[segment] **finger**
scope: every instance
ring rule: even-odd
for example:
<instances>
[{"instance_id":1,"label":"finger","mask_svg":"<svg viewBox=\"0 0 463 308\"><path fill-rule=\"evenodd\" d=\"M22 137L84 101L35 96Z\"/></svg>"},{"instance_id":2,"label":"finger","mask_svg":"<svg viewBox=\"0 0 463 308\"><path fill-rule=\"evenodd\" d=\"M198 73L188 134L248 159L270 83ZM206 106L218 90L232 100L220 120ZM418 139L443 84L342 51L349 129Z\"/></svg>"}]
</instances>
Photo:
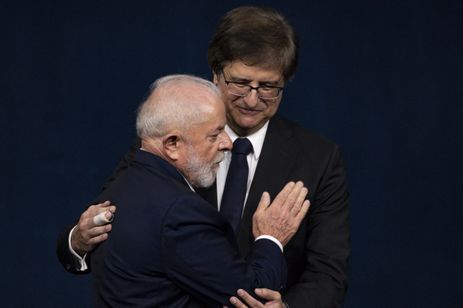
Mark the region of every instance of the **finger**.
<instances>
[{"instance_id":1,"label":"finger","mask_svg":"<svg viewBox=\"0 0 463 308\"><path fill-rule=\"evenodd\" d=\"M93 219L93 217L103 212L107 211L108 207L99 206L101 205L99 204L95 204L97 205L92 205L88 207L88 209L84 212L82 214L80 220L91 219Z\"/></svg>"},{"instance_id":2,"label":"finger","mask_svg":"<svg viewBox=\"0 0 463 308\"><path fill-rule=\"evenodd\" d=\"M110 232L112 228L112 226L111 224L107 224L107 225L95 227L91 228L86 231L84 236L89 239L96 237L102 234Z\"/></svg>"},{"instance_id":3,"label":"finger","mask_svg":"<svg viewBox=\"0 0 463 308\"><path fill-rule=\"evenodd\" d=\"M105 211L98 214L93 217L93 224L97 226L105 225L106 224L112 222L112 221L114 217L113 213L109 211Z\"/></svg>"},{"instance_id":4,"label":"finger","mask_svg":"<svg viewBox=\"0 0 463 308\"><path fill-rule=\"evenodd\" d=\"M255 214L257 214L261 212L266 210L270 203L270 196L268 192L263 192L263 193L260 200L257 208L255 212Z\"/></svg>"},{"instance_id":5,"label":"finger","mask_svg":"<svg viewBox=\"0 0 463 308\"><path fill-rule=\"evenodd\" d=\"M251 307L264 307L261 302L257 300L249 294L249 293L242 289L238 289L237 293L242 300L248 305Z\"/></svg>"},{"instance_id":6,"label":"finger","mask_svg":"<svg viewBox=\"0 0 463 308\"><path fill-rule=\"evenodd\" d=\"M293 215L296 216L300 211L302 207L304 201L308 193L308 189L305 187L303 187L300 191L295 202L294 206L292 210Z\"/></svg>"},{"instance_id":7,"label":"finger","mask_svg":"<svg viewBox=\"0 0 463 308\"><path fill-rule=\"evenodd\" d=\"M100 207L92 206L84 212L79 220L79 224L82 230L85 231L92 228L111 222L114 215L109 209L108 207Z\"/></svg>"},{"instance_id":8,"label":"finger","mask_svg":"<svg viewBox=\"0 0 463 308\"><path fill-rule=\"evenodd\" d=\"M106 207L110 206L111 203L108 199L107 201L104 201L104 202L93 205L96 207Z\"/></svg>"},{"instance_id":9,"label":"finger","mask_svg":"<svg viewBox=\"0 0 463 308\"><path fill-rule=\"evenodd\" d=\"M115 213L116 211L116 206L110 203L112 202L109 201L105 201L105 202L94 205L95 207L100 208L106 208L104 209L111 211L109 212Z\"/></svg>"},{"instance_id":10,"label":"finger","mask_svg":"<svg viewBox=\"0 0 463 308\"><path fill-rule=\"evenodd\" d=\"M308 211L310 207L310 202L309 200L305 200L302 206L300 211L299 212L296 217L296 220L299 224L301 222L308 212Z\"/></svg>"},{"instance_id":11,"label":"finger","mask_svg":"<svg viewBox=\"0 0 463 308\"><path fill-rule=\"evenodd\" d=\"M238 308L247 308L247 306L238 299L238 298L234 296L229 299L231 304L235 307Z\"/></svg>"},{"instance_id":12,"label":"finger","mask_svg":"<svg viewBox=\"0 0 463 308\"><path fill-rule=\"evenodd\" d=\"M88 241L88 245L91 246L93 246L100 243L104 241L108 238L108 233L105 233L101 234L99 236L93 237Z\"/></svg>"},{"instance_id":13,"label":"finger","mask_svg":"<svg viewBox=\"0 0 463 308\"><path fill-rule=\"evenodd\" d=\"M300 181L298 181L293 187L293 188L288 195L284 203L283 208L284 208L289 211L293 209L293 208L296 204L296 201L300 193L304 186L302 182Z\"/></svg>"},{"instance_id":14,"label":"finger","mask_svg":"<svg viewBox=\"0 0 463 308\"><path fill-rule=\"evenodd\" d=\"M275 198L273 202L272 201L272 206L277 206L281 207L283 205L291 191L293 190L295 183L291 181L292 182L288 182L285 186L278 194Z\"/></svg>"},{"instance_id":15,"label":"finger","mask_svg":"<svg viewBox=\"0 0 463 308\"><path fill-rule=\"evenodd\" d=\"M276 301L281 300L281 294L277 291L265 288L257 288L259 289L255 289L255 294L262 298L269 301L276 300Z\"/></svg>"}]
</instances>

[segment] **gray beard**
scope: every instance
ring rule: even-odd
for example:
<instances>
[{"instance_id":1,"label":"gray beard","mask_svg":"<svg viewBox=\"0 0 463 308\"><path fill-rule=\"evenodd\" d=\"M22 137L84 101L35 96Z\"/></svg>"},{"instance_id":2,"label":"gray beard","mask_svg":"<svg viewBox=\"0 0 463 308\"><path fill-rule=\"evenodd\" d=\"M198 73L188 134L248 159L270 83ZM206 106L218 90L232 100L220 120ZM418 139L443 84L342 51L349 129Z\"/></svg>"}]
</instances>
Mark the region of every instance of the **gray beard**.
<instances>
[{"instance_id":1,"label":"gray beard","mask_svg":"<svg viewBox=\"0 0 463 308\"><path fill-rule=\"evenodd\" d=\"M194 187L206 188L212 186L215 182L217 170L214 166L217 162L220 162L223 158L223 152L218 152L213 161L209 163L205 163L201 161L196 153L189 146L188 152L189 158L187 162L186 171L187 177L191 183L190 184Z\"/></svg>"}]
</instances>

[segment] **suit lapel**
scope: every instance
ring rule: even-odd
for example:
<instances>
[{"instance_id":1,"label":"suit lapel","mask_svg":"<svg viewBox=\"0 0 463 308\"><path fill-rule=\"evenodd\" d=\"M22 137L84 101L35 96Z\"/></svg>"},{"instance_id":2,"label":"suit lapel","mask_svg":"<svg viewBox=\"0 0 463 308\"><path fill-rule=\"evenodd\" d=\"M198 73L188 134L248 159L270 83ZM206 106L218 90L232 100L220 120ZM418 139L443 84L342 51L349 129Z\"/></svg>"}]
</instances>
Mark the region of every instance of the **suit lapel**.
<instances>
[{"instance_id":1,"label":"suit lapel","mask_svg":"<svg viewBox=\"0 0 463 308\"><path fill-rule=\"evenodd\" d=\"M279 117L275 116L270 122L264 141L263 147L249 193L239 231L237 236L240 249L243 256L247 255L250 245L254 240L252 232L252 217L260 200L262 194L265 190L270 193L272 200L287 182L290 171L295 162L295 155L297 150L291 140L292 136L292 132Z\"/></svg>"}]
</instances>

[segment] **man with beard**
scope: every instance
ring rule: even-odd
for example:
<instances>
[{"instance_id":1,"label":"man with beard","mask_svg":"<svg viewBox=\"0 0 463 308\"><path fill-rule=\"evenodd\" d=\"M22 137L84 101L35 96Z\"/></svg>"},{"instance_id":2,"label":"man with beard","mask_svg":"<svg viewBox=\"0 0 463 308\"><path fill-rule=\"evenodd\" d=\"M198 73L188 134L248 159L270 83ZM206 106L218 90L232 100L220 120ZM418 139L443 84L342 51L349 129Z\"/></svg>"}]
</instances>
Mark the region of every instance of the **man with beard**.
<instances>
[{"instance_id":1,"label":"man with beard","mask_svg":"<svg viewBox=\"0 0 463 308\"><path fill-rule=\"evenodd\" d=\"M308 210L309 201L305 199L308 191L301 182L288 184L269 206L271 200L267 192L263 194L254 218L254 235L256 239L245 259L240 257L234 232L229 223L212 207L194 191L193 187L209 187L214 183L218 167L224 156L223 152L231 149L232 143L225 130L225 111L220 92L213 83L196 77L185 75L172 75L157 80L153 85L150 95L140 107L137 118L137 133L141 141L141 148L136 151L131 166L100 195L97 200L111 199L118 204L118 214L113 223L114 229L110 238L95 249L91 261L95 305L99 307L118 307L125 306L148 307L189 307L194 306L223 307L239 287L252 293L255 288L279 289L285 284L286 270L283 248L294 234Z\"/></svg>"},{"instance_id":2,"label":"man with beard","mask_svg":"<svg viewBox=\"0 0 463 308\"><path fill-rule=\"evenodd\" d=\"M286 286L282 293L266 291L258 294L270 301L279 303L274 307L283 307L283 301L292 308L340 307L347 289L347 265L350 252L349 237L349 198L343 161L337 145L313 132L309 131L277 114L278 107L282 101L285 83L293 77L298 63L298 45L293 28L281 14L270 8L250 7L245 6L231 10L221 20L211 41L208 51L208 60L214 81L222 92L226 108L227 125L225 129L233 140L246 137L252 142L253 152L247 155L249 170L244 200L241 221L237 229L238 244L242 255L246 255L253 241L252 217L259 199L264 190L275 196L287 182L301 180L310 190L311 209L298 231L285 250L285 256L288 266L288 278ZM116 206L106 203L90 206L81 216L78 223L65 230L58 241L58 255L63 266L69 271L75 273L89 272L85 260L91 257L91 250L99 243L105 240L112 229L112 224L100 225L95 223L94 216L101 215L111 218ZM204 192L204 197L222 212L223 199L229 189L227 179L231 169L231 155L226 155L218 170L216 184ZM138 140L115 170L108 183L124 173L139 145ZM248 305L260 305L248 300Z\"/></svg>"}]
</instances>

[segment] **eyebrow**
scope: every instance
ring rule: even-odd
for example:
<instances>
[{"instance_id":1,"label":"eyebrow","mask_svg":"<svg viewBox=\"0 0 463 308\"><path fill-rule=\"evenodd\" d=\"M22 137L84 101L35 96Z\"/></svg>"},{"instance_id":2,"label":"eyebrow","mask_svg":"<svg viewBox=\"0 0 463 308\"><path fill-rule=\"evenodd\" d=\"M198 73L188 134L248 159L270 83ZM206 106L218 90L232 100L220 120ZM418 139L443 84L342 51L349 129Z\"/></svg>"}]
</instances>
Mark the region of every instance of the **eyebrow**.
<instances>
[{"instance_id":1,"label":"eyebrow","mask_svg":"<svg viewBox=\"0 0 463 308\"><path fill-rule=\"evenodd\" d=\"M254 80L245 79L247 78L236 77L230 76L230 81L235 82L250 83ZM258 84L261 85L278 85L280 81L281 80L270 80L268 81L258 81Z\"/></svg>"}]
</instances>

